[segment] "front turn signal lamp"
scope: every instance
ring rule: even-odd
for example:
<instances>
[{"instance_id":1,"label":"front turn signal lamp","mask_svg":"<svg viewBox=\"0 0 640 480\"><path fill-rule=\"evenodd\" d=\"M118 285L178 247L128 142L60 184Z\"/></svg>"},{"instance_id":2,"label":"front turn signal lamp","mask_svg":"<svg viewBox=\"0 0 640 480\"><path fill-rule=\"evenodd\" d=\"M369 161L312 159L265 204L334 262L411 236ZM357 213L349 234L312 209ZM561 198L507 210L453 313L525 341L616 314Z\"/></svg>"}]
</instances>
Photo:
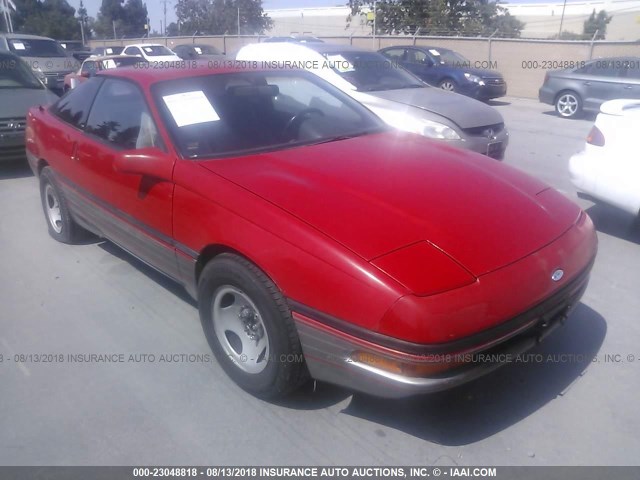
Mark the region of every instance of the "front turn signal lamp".
<instances>
[{"instance_id":1,"label":"front turn signal lamp","mask_svg":"<svg viewBox=\"0 0 640 480\"><path fill-rule=\"evenodd\" d=\"M418 378L432 376L470 364L472 360L470 356L462 355L435 355L426 357L422 360L416 361L402 360L368 351L355 351L350 357L350 361L369 367L398 375Z\"/></svg>"}]
</instances>

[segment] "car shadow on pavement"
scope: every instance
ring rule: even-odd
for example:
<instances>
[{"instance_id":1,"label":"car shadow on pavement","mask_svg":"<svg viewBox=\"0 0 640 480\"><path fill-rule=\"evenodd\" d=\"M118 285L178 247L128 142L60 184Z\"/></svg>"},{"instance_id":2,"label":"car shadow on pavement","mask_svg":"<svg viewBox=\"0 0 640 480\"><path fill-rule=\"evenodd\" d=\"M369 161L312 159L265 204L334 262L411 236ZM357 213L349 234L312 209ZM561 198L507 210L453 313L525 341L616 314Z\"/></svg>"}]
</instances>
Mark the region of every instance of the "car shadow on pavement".
<instances>
[{"instance_id":1,"label":"car shadow on pavement","mask_svg":"<svg viewBox=\"0 0 640 480\"><path fill-rule=\"evenodd\" d=\"M28 164L26 159L14 161L1 163L0 166L0 180L7 180L31 177L33 174Z\"/></svg>"},{"instance_id":2,"label":"car shadow on pavement","mask_svg":"<svg viewBox=\"0 0 640 480\"><path fill-rule=\"evenodd\" d=\"M550 111L541 112L545 115L568 121L582 120L586 120L591 122L595 121L598 112L584 112L580 115L574 118L563 118L558 115L555 110L548 110Z\"/></svg>"},{"instance_id":3,"label":"car shadow on pavement","mask_svg":"<svg viewBox=\"0 0 640 480\"><path fill-rule=\"evenodd\" d=\"M153 281L160 285L168 291L185 302L197 308L197 303L187 292L181 285L148 265L126 251L109 241L104 240L98 245L101 249L125 262L126 262Z\"/></svg>"},{"instance_id":4,"label":"car shadow on pavement","mask_svg":"<svg viewBox=\"0 0 640 480\"><path fill-rule=\"evenodd\" d=\"M606 334L606 322L597 312L581 303L576 308L565 325L528 353L526 360L508 365L482 378L448 391L400 400L381 399L355 393L344 413L404 432L427 441L449 446L467 445L494 435L524 419L554 400L561 401L572 385L584 375L600 349Z\"/></svg>"},{"instance_id":5,"label":"car shadow on pavement","mask_svg":"<svg viewBox=\"0 0 640 480\"><path fill-rule=\"evenodd\" d=\"M597 231L609 235L634 243L640 244L640 218L622 210L610 205L596 201L595 204L586 210L592 220ZM592 199L585 195L579 195L583 198Z\"/></svg>"},{"instance_id":6,"label":"car shadow on pavement","mask_svg":"<svg viewBox=\"0 0 640 480\"><path fill-rule=\"evenodd\" d=\"M485 103L487 103L487 105L494 107L502 106L506 106L511 105L511 102L507 101L499 100L489 100Z\"/></svg>"}]
</instances>

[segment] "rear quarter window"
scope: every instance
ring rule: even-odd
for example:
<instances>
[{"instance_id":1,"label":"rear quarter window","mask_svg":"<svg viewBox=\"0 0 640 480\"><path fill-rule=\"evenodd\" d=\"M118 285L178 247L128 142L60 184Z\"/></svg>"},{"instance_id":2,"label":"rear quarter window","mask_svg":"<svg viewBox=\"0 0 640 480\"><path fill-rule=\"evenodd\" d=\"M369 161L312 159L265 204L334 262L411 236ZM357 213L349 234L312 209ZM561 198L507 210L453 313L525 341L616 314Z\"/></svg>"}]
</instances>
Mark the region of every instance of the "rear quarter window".
<instances>
[{"instance_id":1,"label":"rear quarter window","mask_svg":"<svg viewBox=\"0 0 640 480\"><path fill-rule=\"evenodd\" d=\"M81 129L85 126L88 114L96 94L102 83L103 79L99 78L92 78L69 92L52 105L50 111L63 121L77 128Z\"/></svg>"}]
</instances>

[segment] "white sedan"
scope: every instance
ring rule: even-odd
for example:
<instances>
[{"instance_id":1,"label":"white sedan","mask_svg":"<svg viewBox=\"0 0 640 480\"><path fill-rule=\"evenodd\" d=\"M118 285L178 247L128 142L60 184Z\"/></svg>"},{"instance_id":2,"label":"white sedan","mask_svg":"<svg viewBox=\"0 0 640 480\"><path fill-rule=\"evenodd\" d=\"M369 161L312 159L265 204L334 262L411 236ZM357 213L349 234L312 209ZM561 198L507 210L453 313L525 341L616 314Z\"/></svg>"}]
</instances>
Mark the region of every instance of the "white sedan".
<instances>
[{"instance_id":1,"label":"white sedan","mask_svg":"<svg viewBox=\"0 0 640 480\"><path fill-rule=\"evenodd\" d=\"M635 215L640 214L640 161L637 138L640 131L640 100L626 99L610 100L602 104L594 125L587 138L585 149L571 158L569 164L571 181L578 190Z\"/></svg>"},{"instance_id":2,"label":"white sedan","mask_svg":"<svg viewBox=\"0 0 640 480\"><path fill-rule=\"evenodd\" d=\"M135 44L126 46L122 53L126 55L133 55L141 57L153 65L157 62L182 62L182 60L171 50L165 46L160 44Z\"/></svg>"}]
</instances>

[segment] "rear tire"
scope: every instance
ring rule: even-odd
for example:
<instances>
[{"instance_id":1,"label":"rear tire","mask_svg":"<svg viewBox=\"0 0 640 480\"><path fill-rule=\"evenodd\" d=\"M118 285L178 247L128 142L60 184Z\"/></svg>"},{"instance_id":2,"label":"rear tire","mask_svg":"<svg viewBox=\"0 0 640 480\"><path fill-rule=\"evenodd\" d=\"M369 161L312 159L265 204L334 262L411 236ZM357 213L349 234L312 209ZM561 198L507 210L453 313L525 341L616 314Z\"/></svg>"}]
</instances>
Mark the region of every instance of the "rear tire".
<instances>
[{"instance_id":1,"label":"rear tire","mask_svg":"<svg viewBox=\"0 0 640 480\"><path fill-rule=\"evenodd\" d=\"M62 243L73 244L80 240L84 231L75 222L71 216L66 200L62 193L62 191L55 180L54 175L50 167L45 167L40 174L40 185L41 201L49 233L54 239Z\"/></svg>"},{"instance_id":2,"label":"rear tire","mask_svg":"<svg viewBox=\"0 0 640 480\"><path fill-rule=\"evenodd\" d=\"M234 254L225 253L216 257L207 264L202 272L198 286L199 312L205 336L216 358L229 377L242 388L255 396L263 398L275 398L284 396L302 385L309 378L296 328L286 301L274 283L256 266L242 257Z\"/></svg>"}]
</instances>

